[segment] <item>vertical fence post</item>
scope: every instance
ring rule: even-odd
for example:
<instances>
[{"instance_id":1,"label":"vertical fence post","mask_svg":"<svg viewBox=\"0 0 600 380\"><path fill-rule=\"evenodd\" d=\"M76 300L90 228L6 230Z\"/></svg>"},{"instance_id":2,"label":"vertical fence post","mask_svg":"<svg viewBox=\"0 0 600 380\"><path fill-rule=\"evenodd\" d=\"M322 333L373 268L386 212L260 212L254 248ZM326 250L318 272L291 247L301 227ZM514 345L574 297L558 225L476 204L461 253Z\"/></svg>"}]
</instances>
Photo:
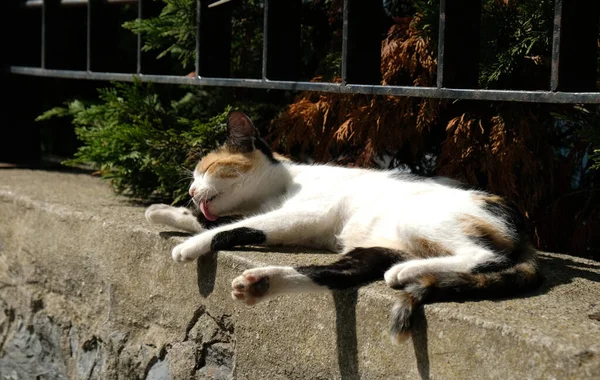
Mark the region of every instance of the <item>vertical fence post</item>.
<instances>
[{"instance_id":1,"label":"vertical fence post","mask_svg":"<svg viewBox=\"0 0 600 380\"><path fill-rule=\"evenodd\" d=\"M136 50L136 72L137 74L141 74L142 70L142 41L141 34L137 33ZM138 20L142 20L143 16L143 0L137 0L137 16Z\"/></svg>"},{"instance_id":2,"label":"vertical fence post","mask_svg":"<svg viewBox=\"0 0 600 380\"><path fill-rule=\"evenodd\" d=\"M87 5L87 11L86 34L86 71L91 72L92 70L91 61L92 63L92 23L93 25L92 16L95 7L93 0L88 0Z\"/></svg>"},{"instance_id":3,"label":"vertical fence post","mask_svg":"<svg viewBox=\"0 0 600 380\"><path fill-rule=\"evenodd\" d=\"M233 1L210 8L208 6L208 1L202 0L198 3L199 8L199 13L197 29L197 66L196 75L203 77L220 77L225 78L230 76L231 34Z\"/></svg>"},{"instance_id":4,"label":"vertical fence post","mask_svg":"<svg viewBox=\"0 0 600 380\"><path fill-rule=\"evenodd\" d=\"M299 72L301 33L301 20L302 0L265 0L264 17L264 26L263 31L264 35L263 44L263 64L262 73L263 79L280 80L297 80Z\"/></svg>"},{"instance_id":5,"label":"vertical fence post","mask_svg":"<svg viewBox=\"0 0 600 380\"><path fill-rule=\"evenodd\" d=\"M343 21L342 72L342 82L356 84L381 84L381 51L382 33L381 29L383 10L382 1L360 0L344 0Z\"/></svg>"},{"instance_id":6,"label":"vertical fence post","mask_svg":"<svg viewBox=\"0 0 600 380\"><path fill-rule=\"evenodd\" d=\"M45 70L46 67L46 47L47 43L46 34L46 22L47 4L47 0L43 0L42 6L41 17L41 48L40 55L41 53L40 62L40 67Z\"/></svg>"},{"instance_id":7,"label":"vertical fence post","mask_svg":"<svg viewBox=\"0 0 600 380\"><path fill-rule=\"evenodd\" d=\"M481 11L481 0L440 0L439 36L438 45L438 60L437 87L456 88L478 88L478 74L480 43Z\"/></svg>"},{"instance_id":8,"label":"vertical fence post","mask_svg":"<svg viewBox=\"0 0 600 380\"><path fill-rule=\"evenodd\" d=\"M596 85L598 48L597 43L600 12L600 1L596 0L586 1L564 0L555 0L555 10L551 72L551 82L550 86L552 91L595 91Z\"/></svg>"}]
</instances>

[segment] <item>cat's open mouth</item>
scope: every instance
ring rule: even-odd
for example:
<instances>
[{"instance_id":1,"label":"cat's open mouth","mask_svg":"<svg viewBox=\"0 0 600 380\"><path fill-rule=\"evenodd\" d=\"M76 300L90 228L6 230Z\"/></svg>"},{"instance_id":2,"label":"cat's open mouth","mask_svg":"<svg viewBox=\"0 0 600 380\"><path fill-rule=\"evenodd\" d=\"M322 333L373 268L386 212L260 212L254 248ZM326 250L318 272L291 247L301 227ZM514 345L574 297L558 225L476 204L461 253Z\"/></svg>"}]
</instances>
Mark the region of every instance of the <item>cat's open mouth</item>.
<instances>
[{"instance_id":1,"label":"cat's open mouth","mask_svg":"<svg viewBox=\"0 0 600 380\"><path fill-rule=\"evenodd\" d=\"M200 202L200 210L209 221L214 221L218 219L218 216L210 212L208 207L209 203L215 199L218 195L218 194L215 195Z\"/></svg>"}]
</instances>

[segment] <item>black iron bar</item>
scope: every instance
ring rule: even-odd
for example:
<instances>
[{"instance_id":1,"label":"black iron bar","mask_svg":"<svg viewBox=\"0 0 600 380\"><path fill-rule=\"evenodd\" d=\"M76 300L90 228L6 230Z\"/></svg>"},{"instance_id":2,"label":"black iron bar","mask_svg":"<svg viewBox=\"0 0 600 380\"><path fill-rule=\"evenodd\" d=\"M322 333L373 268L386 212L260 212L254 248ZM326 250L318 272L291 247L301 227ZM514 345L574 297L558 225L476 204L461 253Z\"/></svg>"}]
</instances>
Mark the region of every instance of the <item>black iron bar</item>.
<instances>
[{"instance_id":1,"label":"black iron bar","mask_svg":"<svg viewBox=\"0 0 600 380\"><path fill-rule=\"evenodd\" d=\"M344 0L343 5L343 19L342 42L342 55L341 70L342 84L347 84L348 64L348 52L349 48L348 43L348 39L349 27L348 22L349 4L349 0Z\"/></svg>"},{"instance_id":2,"label":"black iron bar","mask_svg":"<svg viewBox=\"0 0 600 380\"><path fill-rule=\"evenodd\" d=\"M92 1L90 1L87 5L87 13L86 46L86 71L91 72L91 36L92 14L92 7L93 9Z\"/></svg>"},{"instance_id":3,"label":"black iron bar","mask_svg":"<svg viewBox=\"0 0 600 380\"><path fill-rule=\"evenodd\" d=\"M201 32L200 28L201 22L201 0L196 0L196 25L195 48L195 76L199 77L201 68L200 67L201 63L200 51L200 47L201 43L200 38Z\"/></svg>"},{"instance_id":4,"label":"black iron bar","mask_svg":"<svg viewBox=\"0 0 600 380\"><path fill-rule=\"evenodd\" d=\"M376 85L381 83L381 51L382 33L381 29L383 9L381 1L345 0L343 14L342 82L347 83Z\"/></svg>"},{"instance_id":5,"label":"black iron bar","mask_svg":"<svg viewBox=\"0 0 600 380\"><path fill-rule=\"evenodd\" d=\"M598 49L597 44L598 29L600 17L600 1L596 0L587 1L567 0L556 0L555 7L550 88L554 91L596 91Z\"/></svg>"},{"instance_id":6,"label":"black iron bar","mask_svg":"<svg viewBox=\"0 0 600 380\"><path fill-rule=\"evenodd\" d=\"M268 51L268 42L269 28L268 23L269 25L270 0L264 0L264 12L263 35L263 39L262 62L262 69L261 73L263 79L267 80Z\"/></svg>"},{"instance_id":7,"label":"black iron bar","mask_svg":"<svg viewBox=\"0 0 600 380\"><path fill-rule=\"evenodd\" d=\"M137 47L136 56L136 70L137 74L141 74L142 70L142 63L141 65L142 55L141 53L142 49L142 40L141 35L139 32L137 35L137 44L136 49ZM137 0L138 20L142 21L143 15L142 10L142 6L143 0Z\"/></svg>"},{"instance_id":8,"label":"black iron bar","mask_svg":"<svg viewBox=\"0 0 600 380\"><path fill-rule=\"evenodd\" d=\"M457 88L472 89L477 88L478 79L479 54L481 15L481 0L440 0L437 83L437 88Z\"/></svg>"},{"instance_id":9,"label":"black iron bar","mask_svg":"<svg viewBox=\"0 0 600 380\"><path fill-rule=\"evenodd\" d=\"M553 32L553 40L551 62L551 74L550 89L557 92L559 84L559 60L560 56L559 53L560 49L561 29L562 7L562 0L555 0L555 8Z\"/></svg>"},{"instance_id":10,"label":"black iron bar","mask_svg":"<svg viewBox=\"0 0 600 380\"><path fill-rule=\"evenodd\" d=\"M41 68L44 69L46 68L46 18L47 4L48 0L43 0L42 6L41 23Z\"/></svg>"},{"instance_id":11,"label":"black iron bar","mask_svg":"<svg viewBox=\"0 0 600 380\"><path fill-rule=\"evenodd\" d=\"M80 79L110 81L133 81L135 77L142 81L169 84L181 84L207 86L237 87L302 91L308 91L378 95L422 97L431 98L482 100L552 103L577 103L600 104L600 92L566 92L532 91L490 90L462 89L427 87L369 85L309 82L279 81L257 79L229 78L198 78L182 76L160 75L139 75L122 73L92 72L69 70L53 70L34 67L11 66L8 71L13 74L71 79Z\"/></svg>"}]
</instances>

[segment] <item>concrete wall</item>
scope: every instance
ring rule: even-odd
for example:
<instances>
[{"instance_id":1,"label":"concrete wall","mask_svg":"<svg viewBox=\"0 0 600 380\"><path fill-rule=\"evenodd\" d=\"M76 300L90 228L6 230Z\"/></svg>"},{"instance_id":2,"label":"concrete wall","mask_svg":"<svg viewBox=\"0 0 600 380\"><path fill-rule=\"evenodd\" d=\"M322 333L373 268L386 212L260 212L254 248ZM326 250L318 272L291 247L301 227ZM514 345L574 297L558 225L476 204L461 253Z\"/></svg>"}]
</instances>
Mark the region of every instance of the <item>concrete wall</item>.
<instances>
[{"instance_id":1,"label":"concrete wall","mask_svg":"<svg viewBox=\"0 0 600 380\"><path fill-rule=\"evenodd\" d=\"M381 282L358 290L331 294L286 296L251 307L233 301L229 296L231 280L247 268L265 264L291 265L333 261L336 255L287 250L276 252L261 248L217 253L192 264L180 265L170 260L170 248L182 239L182 234L148 226L143 217L143 209L113 195L105 184L90 176L28 170L0 170L0 379L150 379L416 379L472 379L553 378L587 379L600 378L600 279L600 263L554 254L543 254L548 280L540 292L509 300L427 305L411 341L400 347L392 346L387 335L388 314L395 294Z\"/></svg>"}]
</instances>

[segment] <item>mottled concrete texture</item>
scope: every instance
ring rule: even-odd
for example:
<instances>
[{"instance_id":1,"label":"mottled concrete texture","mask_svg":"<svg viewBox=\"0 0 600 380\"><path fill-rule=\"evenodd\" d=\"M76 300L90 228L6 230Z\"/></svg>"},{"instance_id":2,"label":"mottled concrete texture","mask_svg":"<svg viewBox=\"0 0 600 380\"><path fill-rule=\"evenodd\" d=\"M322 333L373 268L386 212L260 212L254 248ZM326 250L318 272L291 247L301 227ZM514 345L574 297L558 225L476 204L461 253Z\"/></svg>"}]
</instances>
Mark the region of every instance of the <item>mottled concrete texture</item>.
<instances>
[{"instance_id":1,"label":"mottled concrete texture","mask_svg":"<svg viewBox=\"0 0 600 380\"><path fill-rule=\"evenodd\" d=\"M182 265L170 261L170 248L182 239L182 234L146 225L142 208L112 194L107 185L87 175L0 168L0 379L222 379L551 379L600 379L600 306L600 263L554 254L542 254L547 280L541 291L511 300L436 304L426 306L412 340L400 347L391 346L387 334L387 316L396 295L381 282L355 291L328 294L282 297L250 308L235 302L229 296L231 280L247 268L265 264L302 264L332 261L335 255L262 248L224 252L201 259L198 263Z\"/></svg>"}]
</instances>

